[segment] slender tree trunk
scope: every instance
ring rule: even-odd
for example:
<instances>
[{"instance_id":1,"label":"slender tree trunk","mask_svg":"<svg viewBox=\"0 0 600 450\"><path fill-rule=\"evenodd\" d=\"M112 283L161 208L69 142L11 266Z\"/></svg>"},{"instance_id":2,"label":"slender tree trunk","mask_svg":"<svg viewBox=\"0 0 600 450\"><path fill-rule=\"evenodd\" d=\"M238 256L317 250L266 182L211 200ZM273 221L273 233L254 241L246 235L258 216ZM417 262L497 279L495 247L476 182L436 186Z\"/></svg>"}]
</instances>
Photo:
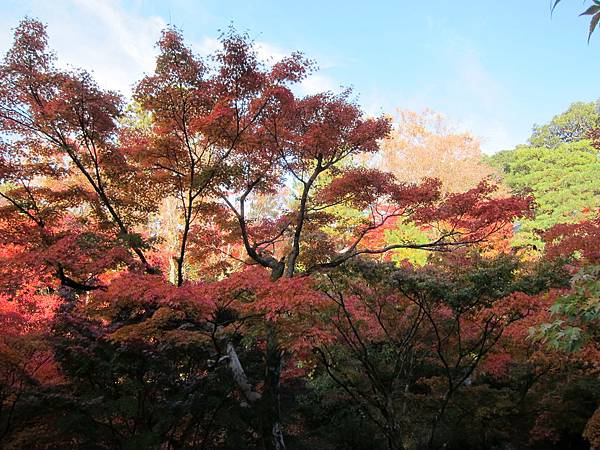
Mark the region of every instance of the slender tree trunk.
<instances>
[{"instance_id":1,"label":"slender tree trunk","mask_svg":"<svg viewBox=\"0 0 600 450\"><path fill-rule=\"evenodd\" d=\"M388 443L388 450L403 450L404 446L402 440L402 435L400 432L400 427L396 419L396 416L393 398L390 391L387 397L386 404L386 408L385 417L386 415L387 428L386 435Z\"/></svg>"},{"instance_id":2,"label":"slender tree trunk","mask_svg":"<svg viewBox=\"0 0 600 450\"><path fill-rule=\"evenodd\" d=\"M429 438L427 448L431 450L434 448L435 438L435 434L445 412L450 400L450 398L453 392L450 388L444 395L442 404L434 419L431 429Z\"/></svg>"},{"instance_id":3,"label":"slender tree trunk","mask_svg":"<svg viewBox=\"0 0 600 450\"><path fill-rule=\"evenodd\" d=\"M281 414L280 409L280 378L283 361L282 351L279 347L274 329L270 329L267 338L267 343L265 373L265 380L260 409L263 444L265 450L286 450L280 418Z\"/></svg>"},{"instance_id":4,"label":"slender tree trunk","mask_svg":"<svg viewBox=\"0 0 600 450\"><path fill-rule=\"evenodd\" d=\"M177 259L175 258L169 258L169 282L174 285L176 285L177 281Z\"/></svg>"}]
</instances>

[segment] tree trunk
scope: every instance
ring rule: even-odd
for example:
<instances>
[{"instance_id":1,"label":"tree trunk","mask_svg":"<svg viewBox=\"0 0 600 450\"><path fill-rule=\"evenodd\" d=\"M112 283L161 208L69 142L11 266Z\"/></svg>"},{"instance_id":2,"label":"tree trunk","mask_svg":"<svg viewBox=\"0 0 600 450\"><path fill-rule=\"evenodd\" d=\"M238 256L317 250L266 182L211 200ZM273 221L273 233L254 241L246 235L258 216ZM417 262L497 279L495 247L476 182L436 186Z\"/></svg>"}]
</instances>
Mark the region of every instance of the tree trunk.
<instances>
[{"instance_id":1,"label":"tree trunk","mask_svg":"<svg viewBox=\"0 0 600 450\"><path fill-rule=\"evenodd\" d=\"M388 450L404 450L403 444L402 443L398 438L398 437L396 433L392 431L389 435L388 433L387 436Z\"/></svg>"},{"instance_id":2,"label":"tree trunk","mask_svg":"<svg viewBox=\"0 0 600 450\"><path fill-rule=\"evenodd\" d=\"M229 366L232 372L233 377L235 381L240 388L249 405L253 404L257 401L261 399L261 395L254 390L247 377L240 362L236 350L230 342L227 345L227 354L229 361Z\"/></svg>"},{"instance_id":3,"label":"tree trunk","mask_svg":"<svg viewBox=\"0 0 600 450\"><path fill-rule=\"evenodd\" d=\"M396 419L394 401L391 393L387 395L386 404L386 410L385 414L387 425L386 438L387 436L388 450L403 450L404 447L402 439L402 435L400 432L400 427Z\"/></svg>"},{"instance_id":4,"label":"tree trunk","mask_svg":"<svg viewBox=\"0 0 600 450\"><path fill-rule=\"evenodd\" d=\"M263 444L265 450L286 450L280 419L280 377L283 361L283 357L282 352L279 348L274 329L270 329L268 334L267 341L265 376L265 380L261 403L261 421Z\"/></svg>"}]
</instances>

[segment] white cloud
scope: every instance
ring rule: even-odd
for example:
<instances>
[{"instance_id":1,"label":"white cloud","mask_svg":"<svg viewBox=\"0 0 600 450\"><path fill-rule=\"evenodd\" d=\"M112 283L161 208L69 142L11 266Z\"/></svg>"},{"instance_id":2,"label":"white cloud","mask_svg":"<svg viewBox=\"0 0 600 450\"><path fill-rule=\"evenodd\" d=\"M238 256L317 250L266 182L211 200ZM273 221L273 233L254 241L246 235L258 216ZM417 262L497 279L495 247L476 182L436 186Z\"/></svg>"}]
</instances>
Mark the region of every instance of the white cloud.
<instances>
[{"instance_id":1,"label":"white cloud","mask_svg":"<svg viewBox=\"0 0 600 450\"><path fill-rule=\"evenodd\" d=\"M298 93L305 95L312 95L321 92L327 91L340 92L340 85L331 77L321 72L310 75L299 83ZM256 41L256 50L258 58L268 64L272 64L290 55L291 51L270 43L262 41Z\"/></svg>"},{"instance_id":2,"label":"white cloud","mask_svg":"<svg viewBox=\"0 0 600 450\"><path fill-rule=\"evenodd\" d=\"M118 91L125 95L129 94L132 85L146 73L152 71L156 50L154 46L167 23L159 16L143 16L134 9L128 10L120 0L56 0L51 2L39 0L33 0L27 6L23 6L22 16L11 18L8 29L16 27L19 19L26 14L40 19L47 25L49 37L49 46L57 54L59 66L63 67L84 69L91 72L101 87ZM3 53L12 45L12 32L0 34L0 46ZM2 22L8 22L9 18L3 18Z\"/></svg>"},{"instance_id":3,"label":"white cloud","mask_svg":"<svg viewBox=\"0 0 600 450\"><path fill-rule=\"evenodd\" d=\"M314 73L301 81L296 92L303 95L310 95L325 91L340 92L340 87L333 78L322 73ZM271 65L290 55L291 51L271 43L263 41L255 41L255 49L258 59L268 65ZM193 49L201 56L207 56L222 48L218 39L213 37L204 37L201 41L192 45Z\"/></svg>"},{"instance_id":4,"label":"white cloud","mask_svg":"<svg viewBox=\"0 0 600 450\"><path fill-rule=\"evenodd\" d=\"M320 92L329 91L338 92L341 90L339 85L337 85L333 78L322 74L317 73L309 76L300 83L300 93L307 95L312 95Z\"/></svg>"},{"instance_id":5,"label":"white cloud","mask_svg":"<svg viewBox=\"0 0 600 450\"><path fill-rule=\"evenodd\" d=\"M146 73L152 72L156 53L155 43L158 39L161 31L167 24L161 17L155 16L144 17L133 11L127 11L119 0L73 0L73 6L78 10L73 12L79 14L84 18L83 23L71 22L77 24L73 30L57 31L54 23L49 23L51 41L58 41L56 50L60 57L71 64L92 70L99 83L104 87L117 90L124 94L129 93L131 86ZM89 29L92 23L95 31L86 33L85 27Z\"/></svg>"},{"instance_id":6,"label":"white cloud","mask_svg":"<svg viewBox=\"0 0 600 450\"><path fill-rule=\"evenodd\" d=\"M25 13L39 18L48 25L49 45L58 55L58 63L61 67L80 68L91 72L101 87L118 91L125 96L130 95L132 86L147 73L153 70L157 50L155 46L161 32L168 24L161 16L144 16L139 9L140 4L135 2L126 7L122 0L55 0L51 2L40 0L33 0L24 10L33 9L34 13ZM297 86L297 93L307 95L329 90L340 91L339 83L323 72L312 74ZM291 51L275 44L263 41L256 41L257 56L266 63L271 64L289 55ZM195 52L202 56L212 54L220 48L220 41L215 36L205 36L199 40L188 42ZM0 22L6 25L0 33L0 50L2 54L12 44L12 28L17 25L18 18L13 18L14 23L3 17Z\"/></svg>"},{"instance_id":7,"label":"white cloud","mask_svg":"<svg viewBox=\"0 0 600 450\"><path fill-rule=\"evenodd\" d=\"M98 19L101 24L109 30L110 41L117 43L119 50L132 60L136 64L146 70L151 70L153 66L153 45L158 33L167 26L163 18L156 16L144 17L124 10L120 2L116 0L75 0L75 4L80 8L87 11Z\"/></svg>"},{"instance_id":8,"label":"white cloud","mask_svg":"<svg viewBox=\"0 0 600 450\"><path fill-rule=\"evenodd\" d=\"M276 45L272 44L262 41L257 41L255 48L258 58L263 61L267 63L274 63L290 55L291 52L284 49Z\"/></svg>"},{"instance_id":9,"label":"white cloud","mask_svg":"<svg viewBox=\"0 0 600 450\"><path fill-rule=\"evenodd\" d=\"M506 124L501 119L490 119L489 117L475 116L469 116L458 123L458 129L462 131L466 131L470 132L479 138L483 153L492 154L498 151L512 148L517 145L518 141L508 131Z\"/></svg>"},{"instance_id":10,"label":"white cloud","mask_svg":"<svg viewBox=\"0 0 600 450\"><path fill-rule=\"evenodd\" d=\"M512 99L510 93L487 66L483 58L472 44L462 39L453 39L446 43L445 53L447 76L439 88L438 95L444 100L443 112L450 117L458 120L462 128L480 137L482 144L482 148L485 153L491 153L512 147L517 143L508 132L510 128Z\"/></svg>"},{"instance_id":11,"label":"white cloud","mask_svg":"<svg viewBox=\"0 0 600 450\"><path fill-rule=\"evenodd\" d=\"M466 97L477 101L480 106L491 112L495 110L500 104L503 104L507 94L500 84L485 67L478 56L472 50L468 50L458 58L455 66L457 74L457 85L462 87L463 92L466 94Z\"/></svg>"},{"instance_id":12,"label":"white cloud","mask_svg":"<svg viewBox=\"0 0 600 450\"><path fill-rule=\"evenodd\" d=\"M203 57L209 56L214 53L221 48L220 42L217 38L213 37L205 37L199 42L195 42L191 44L191 48L198 54Z\"/></svg>"}]
</instances>

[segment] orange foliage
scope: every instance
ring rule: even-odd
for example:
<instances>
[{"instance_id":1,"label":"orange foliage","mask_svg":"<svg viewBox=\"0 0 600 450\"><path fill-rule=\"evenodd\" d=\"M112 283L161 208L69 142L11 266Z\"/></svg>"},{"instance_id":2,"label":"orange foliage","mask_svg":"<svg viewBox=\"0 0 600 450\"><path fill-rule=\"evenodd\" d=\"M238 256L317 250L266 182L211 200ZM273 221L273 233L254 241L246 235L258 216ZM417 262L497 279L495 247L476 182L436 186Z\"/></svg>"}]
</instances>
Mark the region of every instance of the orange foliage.
<instances>
[{"instance_id":1,"label":"orange foliage","mask_svg":"<svg viewBox=\"0 0 600 450\"><path fill-rule=\"evenodd\" d=\"M456 132L441 115L430 110L426 110L421 113L398 109L391 134L383 141L381 152L375 161L380 169L391 172L401 181L415 182L427 177L437 178L441 181L443 190L447 192L461 192L474 187L482 180L494 175L495 171L480 160L482 156L478 139L467 132Z\"/></svg>"}]
</instances>

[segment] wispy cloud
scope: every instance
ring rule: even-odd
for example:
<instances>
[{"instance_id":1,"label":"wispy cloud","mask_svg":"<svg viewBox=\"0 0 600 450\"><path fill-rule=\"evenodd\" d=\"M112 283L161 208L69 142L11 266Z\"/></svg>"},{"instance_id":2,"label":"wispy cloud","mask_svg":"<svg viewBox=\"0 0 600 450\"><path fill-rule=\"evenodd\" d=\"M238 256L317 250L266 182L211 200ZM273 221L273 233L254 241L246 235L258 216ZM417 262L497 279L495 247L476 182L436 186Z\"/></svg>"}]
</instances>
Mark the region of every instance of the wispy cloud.
<instances>
[{"instance_id":1,"label":"wispy cloud","mask_svg":"<svg viewBox=\"0 0 600 450\"><path fill-rule=\"evenodd\" d=\"M318 72L310 75L299 84L299 93L306 95L312 95L320 92L329 91L337 92L341 90L338 82L337 84L333 77L329 76L322 72ZM262 41L257 41L256 46L257 56L266 63L274 63L290 55L291 51L270 43ZM327 68L333 67L332 63L328 63Z\"/></svg>"},{"instance_id":2,"label":"wispy cloud","mask_svg":"<svg viewBox=\"0 0 600 450\"><path fill-rule=\"evenodd\" d=\"M48 26L51 47L57 52L59 65L64 67L81 68L91 72L102 87L118 91L124 95L128 95L133 84L145 74L152 71L157 51L155 44L161 32L168 24L165 19L159 16L149 16L141 14L135 3L126 5L122 0L57 0L51 4L39 0L31 2L31 6L41 17ZM303 80L298 87L298 92L306 95L328 90L339 91L340 87L333 77L319 71ZM274 63L290 54L291 50L263 40L257 40L255 44L258 57L268 64ZM217 36L205 36L188 43L201 56L211 55L221 47ZM0 49L7 49L10 45L11 33L1 33L0 38ZM323 64L328 68L334 66L331 62Z\"/></svg>"},{"instance_id":3,"label":"wispy cloud","mask_svg":"<svg viewBox=\"0 0 600 450\"><path fill-rule=\"evenodd\" d=\"M97 19L102 28L106 29L108 37L107 41L116 43L118 53L127 58L131 63L147 71L151 70L153 66L153 57L155 52L153 48L157 35L167 25L161 17L155 16L144 17L133 12L125 10L121 2L117 0L74 0L75 5L83 11L88 13Z\"/></svg>"},{"instance_id":4,"label":"wispy cloud","mask_svg":"<svg viewBox=\"0 0 600 450\"><path fill-rule=\"evenodd\" d=\"M27 7L36 14L29 14L42 20L48 25L49 43L58 56L58 64L63 67L84 69L90 71L102 87L128 94L132 85L146 73L152 71L156 52L154 45L167 24L160 16L143 16L134 9L127 9L120 0L57 0L49 3L38 0L30 2ZM11 44L12 34L0 34L0 46L4 52ZM11 27L17 26L16 21Z\"/></svg>"},{"instance_id":5,"label":"wispy cloud","mask_svg":"<svg viewBox=\"0 0 600 450\"><path fill-rule=\"evenodd\" d=\"M445 77L438 87L436 94L444 99L444 114L454 118L460 124L460 128L473 132L481 139L484 152L491 153L514 146L518 138L509 134L511 111L513 100L510 92L488 66L484 58L471 42L458 37L446 41L442 53L445 64Z\"/></svg>"},{"instance_id":6,"label":"wispy cloud","mask_svg":"<svg viewBox=\"0 0 600 450\"><path fill-rule=\"evenodd\" d=\"M157 50L155 46L161 32L169 23L160 16L142 14L137 3L126 3L120 0L57 0L51 3L40 0L32 0L29 5L47 25L52 49L57 52L59 66L89 70L103 88L114 90L128 97L135 82L153 70ZM301 95L310 95L325 91L340 92L343 88L340 81L327 73L348 62L337 62L331 58L324 57L316 61L320 69L303 80L294 90ZM294 50L263 40L257 40L255 44L258 57L267 64L272 64L287 56ZM202 56L208 56L221 48L217 36L204 36L188 42L194 51ZM0 50L5 51L11 44L12 32L0 33ZM382 108L372 104L371 109L380 113ZM15 27L16 23L4 28Z\"/></svg>"},{"instance_id":7,"label":"wispy cloud","mask_svg":"<svg viewBox=\"0 0 600 450\"><path fill-rule=\"evenodd\" d=\"M192 42L190 45L193 50L199 55L205 57L214 53L220 49L221 47L220 41L215 37L206 36L197 42Z\"/></svg>"},{"instance_id":8,"label":"wispy cloud","mask_svg":"<svg viewBox=\"0 0 600 450\"><path fill-rule=\"evenodd\" d=\"M318 72L310 75L299 84L298 93L305 95L310 95L325 91L339 92L341 89L339 85L333 77L327 75L322 72ZM292 50L284 48L275 44L259 40L255 42L255 48L257 56L261 61L268 65L273 64L290 55ZM191 44L193 48L200 56L207 56L219 50L221 46L219 40L214 37L205 37L199 42ZM334 67L333 63L328 63L327 68Z\"/></svg>"},{"instance_id":9,"label":"wispy cloud","mask_svg":"<svg viewBox=\"0 0 600 450\"><path fill-rule=\"evenodd\" d=\"M321 92L327 91L331 91L335 93L339 92L342 88L335 81L332 77L317 73L309 76L301 82L300 86L300 90L302 94L308 95L312 95Z\"/></svg>"}]
</instances>

